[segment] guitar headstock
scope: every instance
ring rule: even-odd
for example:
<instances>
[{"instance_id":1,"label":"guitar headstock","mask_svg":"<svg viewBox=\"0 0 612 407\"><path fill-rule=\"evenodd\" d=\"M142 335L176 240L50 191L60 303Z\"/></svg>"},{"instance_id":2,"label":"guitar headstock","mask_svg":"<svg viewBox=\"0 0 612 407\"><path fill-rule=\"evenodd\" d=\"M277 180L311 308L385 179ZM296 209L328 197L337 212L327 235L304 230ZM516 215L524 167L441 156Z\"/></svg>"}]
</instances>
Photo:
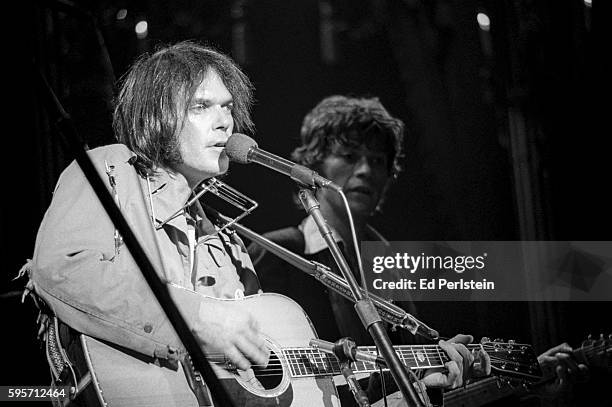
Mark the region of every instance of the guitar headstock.
<instances>
[{"instance_id":1,"label":"guitar headstock","mask_svg":"<svg viewBox=\"0 0 612 407\"><path fill-rule=\"evenodd\" d=\"M492 341L484 336L481 341L482 348L489 354L491 361L491 371L497 375L523 379L532 382L539 381L542 377L542 372L534 350L532 346L528 344L517 343L512 340L505 342L499 339Z\"/></svg>"},{"instance_id":2,"label":"guitar headstock","mask_svg":"<svg viewBox=\"0 0 612 407\"><path fill-rule=\"evenodd\" d=\"M576 349L572 352L574 357L578 363L584 364L592 368L597 368L612 369L612 334L609 334L606 338L602 333L598 338L594 339L591 335L583 342L580 348Z\"/></svg>"}]
</instances>

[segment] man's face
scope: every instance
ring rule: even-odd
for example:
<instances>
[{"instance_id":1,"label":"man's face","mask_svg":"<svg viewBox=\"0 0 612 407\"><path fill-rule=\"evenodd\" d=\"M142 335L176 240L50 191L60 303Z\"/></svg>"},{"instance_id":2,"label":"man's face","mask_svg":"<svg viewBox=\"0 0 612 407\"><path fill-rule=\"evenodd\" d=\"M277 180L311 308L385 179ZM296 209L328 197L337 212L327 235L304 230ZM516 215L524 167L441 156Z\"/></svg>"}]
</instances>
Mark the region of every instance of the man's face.
<instances>
[{"instance_id":1,"label":"man's face","mask_svg":"<svg viewBox=\"0 0 612 407\"><path fill-rule=\"evenodd\" d=\"M382 143L372 143L373 145L353 147L339 144L333 145L330 153L323 160L320 170L322 175L342 187L348 201L353 216L366 217L371 215L375 209L381 196L389 176L387 155L384 151ZM337 214L344 213L344 207L340 198L336 193L326 190L322 190L319 199L326 201Z\"/></svg>"},{"instance_id":2,"label":"man's face","mask_svg":"<svg viewBox=\"0 0 612 407\"><path fill-rule=\"evenodd\" d=\"M232 96L215 70L210 70L196 90L192 101L187 110L183 125L178 134L179 150L183 162L175 169L185 177L192 188L205 179L225 173L228 169L229 159L224 150L225 143L232 133L234 121L232 116L233 100Z\"/></svg>"}]
</instances>

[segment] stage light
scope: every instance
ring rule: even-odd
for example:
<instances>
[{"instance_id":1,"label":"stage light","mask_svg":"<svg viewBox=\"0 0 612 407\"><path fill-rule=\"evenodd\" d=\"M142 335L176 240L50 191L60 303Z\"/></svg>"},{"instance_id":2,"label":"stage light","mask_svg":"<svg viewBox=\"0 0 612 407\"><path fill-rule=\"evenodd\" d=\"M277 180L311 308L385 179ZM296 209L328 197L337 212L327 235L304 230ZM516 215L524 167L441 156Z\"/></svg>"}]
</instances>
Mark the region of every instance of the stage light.
<instances>
[{"instance_id":1,"label":"stage light","mask_svg":"<svg viewBox=\"0 0 612 407\"><path fill-rule=\"evenodd\" d=\"M591 8L592 6L592 0L584 0L584 3L586 7Z\"/></svg>"},{"instance_id":2,"label":"stage light","mask_svg":"<svg viewBox=\"0 0 612 407\"><path fill-rule=\"evenodd\" d=\"M123 20L126 18L127 14L127 9L119 9L116 15L116 19L119 20Z\"/></svg>"},{"instance_id":3,"label":"stage light","mask_svg":"<svg viewBox=\"0 0 612 407\"><path fill-rule=\"evenodd\" d=\"M490 20L488 16L484 13L481 12L477 14L477 19L480 29L484 31L489 31L490 29Z\"/></svg>"},{"instance_id":4,"label":"stage light","mask_svg":"<svg viewBox=\"0 0 612 407\"><path fill-rule=\"evenodd\" d=\"M136 34L139 39L143 39L147 37L148 31L148 26L147 21L143 20L140 20L135 26L135 30Z\"/></svg>"}]
</instances>

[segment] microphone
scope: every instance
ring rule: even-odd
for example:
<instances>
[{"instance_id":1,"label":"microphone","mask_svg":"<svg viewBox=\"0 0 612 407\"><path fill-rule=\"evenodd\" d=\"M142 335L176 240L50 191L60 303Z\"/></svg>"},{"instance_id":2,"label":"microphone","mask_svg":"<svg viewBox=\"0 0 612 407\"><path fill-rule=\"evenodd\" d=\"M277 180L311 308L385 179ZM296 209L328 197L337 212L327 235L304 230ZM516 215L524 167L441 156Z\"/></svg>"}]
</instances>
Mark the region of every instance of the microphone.
<instances>
[{"instance_id":1,"label":"microphone","mask_svg":"<svg viewBox=\"0 0 612 407\"><path fill-rule=\"evenodd\" d=\"M387 366L386 362L383 358L372 353L358 350L353 346L349 348L350 352L350 355L347 355L351 360L365 362L369 363L373 363L380 367L386 368ZM323 340L314 338L310 340L309 344L311 347L319 349L324 352L336 355L335 348L336 344Z\"/></svg>"},{"instance_id":2,"label":"microphone","mask_svg":"<svg viewBox=\"0 0 612 407\"><path fill-rule=\"evenodd\" d=\"M247 164L253 162L267 167L283 174L306 186L328 188L340 192L341 187L329 180L321 176L316 172L306 167L270 153L259 148L257 144L252 138L240 133L234 133L228 139L225 146L225 151L231 161L243 164Z\"/></svg>"}]
</instances>

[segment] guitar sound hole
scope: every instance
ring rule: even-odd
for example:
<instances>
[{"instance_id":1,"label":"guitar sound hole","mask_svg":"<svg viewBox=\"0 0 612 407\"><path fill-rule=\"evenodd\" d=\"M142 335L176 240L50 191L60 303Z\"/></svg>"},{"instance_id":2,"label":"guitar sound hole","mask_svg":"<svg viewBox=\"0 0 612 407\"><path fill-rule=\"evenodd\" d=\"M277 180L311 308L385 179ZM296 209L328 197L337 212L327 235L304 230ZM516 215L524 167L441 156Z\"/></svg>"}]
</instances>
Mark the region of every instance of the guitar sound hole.
<instances>
[{"instance_id":1,"label":"guitar sound hole","mask_svg":"<svg viewBox=\"0 0 612 407\"><path fill-rule=\"evenodd\" d=\"M282 366L281 362L275 353L271 351L269 362L267 366L268 367L254 366L253 369L255 376L266 390L270 390L276 388L281 384L283 377L283 373Z\"/></svg>"}]
</instances>

